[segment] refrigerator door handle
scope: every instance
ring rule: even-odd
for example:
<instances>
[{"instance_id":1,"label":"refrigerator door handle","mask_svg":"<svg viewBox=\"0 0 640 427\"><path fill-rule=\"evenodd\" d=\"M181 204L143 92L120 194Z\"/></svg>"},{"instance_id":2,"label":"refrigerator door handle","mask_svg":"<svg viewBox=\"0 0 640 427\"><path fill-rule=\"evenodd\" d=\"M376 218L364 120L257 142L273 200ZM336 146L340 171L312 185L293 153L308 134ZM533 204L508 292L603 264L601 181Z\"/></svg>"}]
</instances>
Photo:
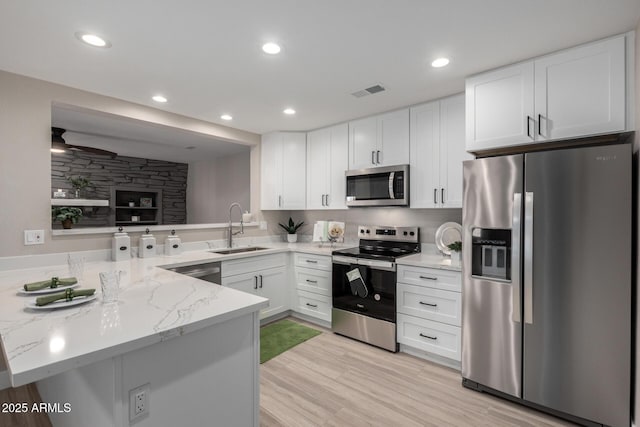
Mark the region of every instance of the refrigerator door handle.
<instances>
[{"instance_id":1,"label":"refrigerator door handle","mask_svg":"<svg viewBox=\"0 0 640 427\"><path fill-rule=\"evenodd\" d=\"M512 312L512 320L518 323L522 322L521 305L521 259L520 255L521 233L522 226L521 221L522 197L522 193L514 193L513 197L512 218L512 263L513 269L511 277L512 277L512 303L513 307Z\"/></svg>"},{"instance_id":2,"label":"refrigerator door handle","mask_svg":"<svg viewBox=\"0 0 640 427\"><path fill-rule=\"evenodd\" d=\"M524 242L524 319L526 324L533 324L533 238L533 210L534 196L533 192L525 192L525 209Z\"/></svg>"}]
</instances>

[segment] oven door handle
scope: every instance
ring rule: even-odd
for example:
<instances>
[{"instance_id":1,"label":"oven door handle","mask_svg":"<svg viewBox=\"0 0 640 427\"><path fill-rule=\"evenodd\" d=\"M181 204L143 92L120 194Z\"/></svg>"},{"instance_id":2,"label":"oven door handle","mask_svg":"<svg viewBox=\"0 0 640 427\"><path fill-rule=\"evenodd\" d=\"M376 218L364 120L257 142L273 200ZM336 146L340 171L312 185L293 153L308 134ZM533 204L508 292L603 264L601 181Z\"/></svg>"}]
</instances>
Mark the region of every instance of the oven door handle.
<instances>
[{"instance_id":1,"label":"oven door handle","mask_svg":"<svg viewBox=\"0 0 640 427\"><path fill-rule=\"evenodd\" d=\"M355 258L343 256L335 255L332 258L332 263L336 264L347 265L357 264L357 259Z\"/></svg>"},{"instance_id":2,"label":"oven door handle","mask_svg":"<svg viewBox=\"0 0 640 427\"><path fill-rule=\"evenodd\" d=\"M366 259L357 259L357 264L369 267L373 269L389 271L396 271L396 267L395 263L387 261L381 261Z\"/></svg>"}]
</instances>

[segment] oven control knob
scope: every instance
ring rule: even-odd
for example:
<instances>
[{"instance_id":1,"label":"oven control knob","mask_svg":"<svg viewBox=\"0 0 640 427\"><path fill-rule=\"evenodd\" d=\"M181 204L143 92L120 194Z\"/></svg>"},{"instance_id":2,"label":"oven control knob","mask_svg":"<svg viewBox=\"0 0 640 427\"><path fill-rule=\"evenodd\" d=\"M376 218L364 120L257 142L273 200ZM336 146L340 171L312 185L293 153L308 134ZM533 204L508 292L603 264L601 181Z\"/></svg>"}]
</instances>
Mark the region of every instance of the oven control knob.
<instances>
[{"instance_id":1,"label":"oven control knob","mask_svg":"<svg viewBox=\"0 0 640 427\"><path fill-rule=\"evenodd\" d=\"M415 234L415 232L411 231L410 234L410 236L414 236Z\"/></svg>"},{"instance_id":2,"label":"oven control knob","mask_svg":"<svg viewBox=\"0 0 640 427\"><path fill-rule=\"evenodd\" d=\"M407 230L406 232L405 230L403 233L404 236L407 236L408 234Z\"/></svg>"},{"instance_id":3,"label":"oven control knob","mask_svg":"<svg viewBox=\"0 0 640 427\"><path fill-rule=\"evenodd\" d=\"M370 234L370 230L368 228L366 231L366 234Z\"/></svg>"},{"instance_id":4,"label":"oven control knob","mask_svg":"<svg viewBox=\"0 0 640 427\"><path fill-rule=\"evenodd\" d=\"M366 230L362 229L361 228L360 233L365 233L365 231Z\"/></svg>"}]
</instances>

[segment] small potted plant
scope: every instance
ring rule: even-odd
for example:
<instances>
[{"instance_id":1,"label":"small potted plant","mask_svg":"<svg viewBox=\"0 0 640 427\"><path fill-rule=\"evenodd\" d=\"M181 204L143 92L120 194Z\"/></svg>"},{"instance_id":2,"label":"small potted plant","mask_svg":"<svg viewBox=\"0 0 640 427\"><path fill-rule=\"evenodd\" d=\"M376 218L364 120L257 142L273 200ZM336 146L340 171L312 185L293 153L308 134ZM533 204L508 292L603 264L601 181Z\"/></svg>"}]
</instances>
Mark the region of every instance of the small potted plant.
<instances>
[{"instance_id":1,"label":"small potted plant","mask_svg":"<svg viewBox=\"0 0 640 427\"><path fill-rule=\"evenodd\" d=\"M451 250L451 265L454 266L459 266L461 262L462 241L456 241L446 246Z\"/></svg>"},{"instance_id":2,"label":"small potted plant","mask_svg":"<svg viewBox=\"0 0 640 427\"><path fill-rule=\"evenodd\" d=\"M74 176L70 176L66 178L70 183L74 190L75 194L75 198L80 198L80 192L85 188L91 186L91 184L90 180L82 176L72 177Z\"/></svg>"},{"instance_id":3,"label":"small potted plant","mask_svg":"<svg viewBox=\"0 0 640 427\"><path fill-rule=\"evenodd\" d=\"M77 223L80 219L82 217L83 213L81 209L76 207L57 206L52 208L52 219L57 220L61 222L64 229L71 229L73 224Z\"/></svg>"},{"instance_id":4,"label":"small potted plant","mask_svg":"<svg viewBox=\"0 0 640 427\"><path fill-rule=\"evenodd\" d=\"M304 226L304 221L301 222L297 224L295 224L291 217L290 217L287 225L280 223L279 222L279 226L283 228L288 234L287 235L287 241L290 243L295 243L297 240L297 231L303 224Z\"/></svg>"}]
</instances>

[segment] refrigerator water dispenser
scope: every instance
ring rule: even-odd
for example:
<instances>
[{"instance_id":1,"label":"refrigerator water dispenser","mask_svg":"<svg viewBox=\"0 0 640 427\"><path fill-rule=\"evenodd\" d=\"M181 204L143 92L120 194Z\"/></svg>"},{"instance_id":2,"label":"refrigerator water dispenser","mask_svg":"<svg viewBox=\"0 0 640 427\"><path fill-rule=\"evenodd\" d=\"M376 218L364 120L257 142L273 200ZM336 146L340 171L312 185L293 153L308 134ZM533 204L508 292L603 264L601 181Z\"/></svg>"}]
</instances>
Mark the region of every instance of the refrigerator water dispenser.
<instances>
[{"instance_id":1,"label":"refrigerator water dispenser","mask_svg":"<svg viewBox=\"0 0 640 427\"><path fill-rule=\"evenodd\" d=\"M474 228L472 231L472 276L496 280L511 281L511 229L498 229Z\"/></svg>"}]
</instances>

